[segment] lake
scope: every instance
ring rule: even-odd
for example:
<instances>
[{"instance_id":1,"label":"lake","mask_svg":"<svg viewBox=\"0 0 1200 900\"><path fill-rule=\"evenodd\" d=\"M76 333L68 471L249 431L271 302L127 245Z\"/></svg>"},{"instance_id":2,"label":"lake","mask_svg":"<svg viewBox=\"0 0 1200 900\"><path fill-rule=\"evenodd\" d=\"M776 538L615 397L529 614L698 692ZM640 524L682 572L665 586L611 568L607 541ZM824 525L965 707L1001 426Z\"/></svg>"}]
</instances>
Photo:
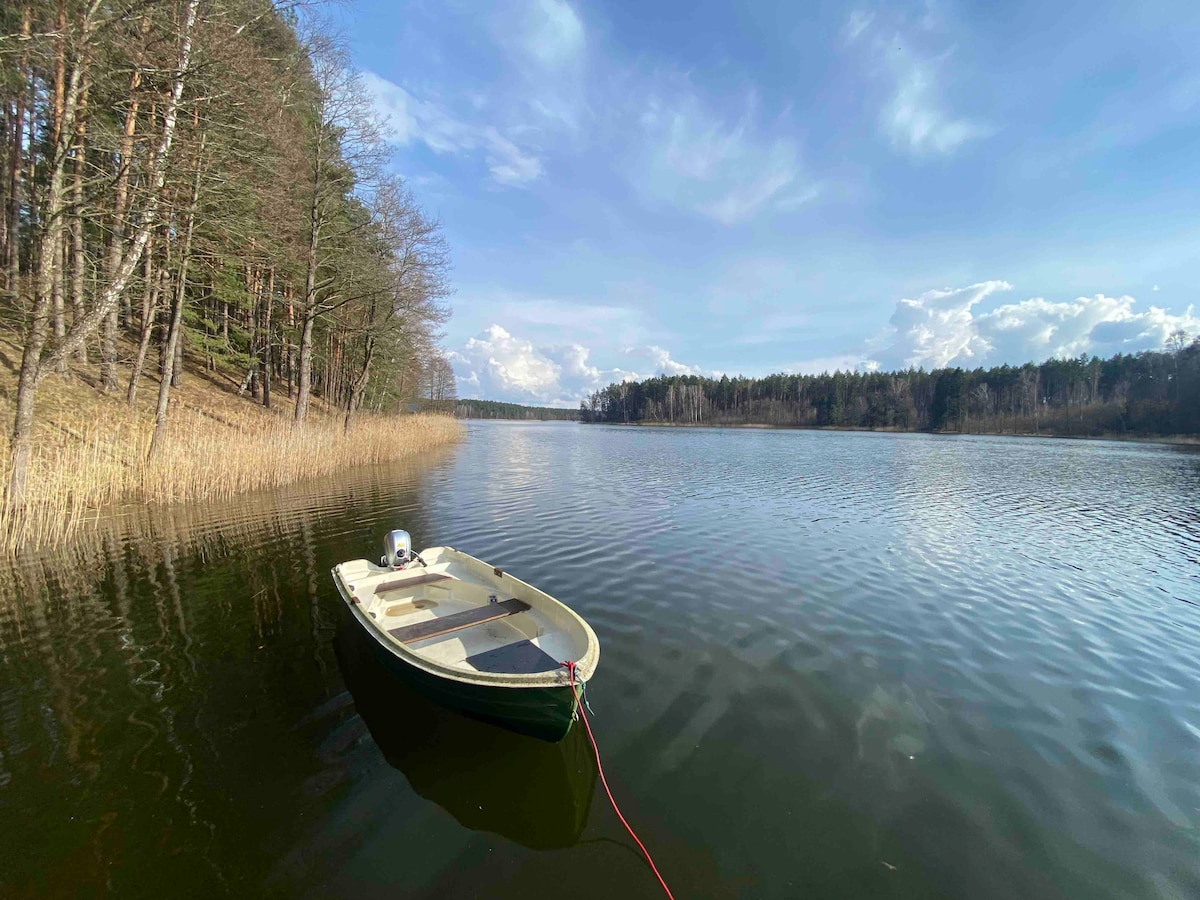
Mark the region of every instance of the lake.
<instances>
[{"instance_id":1,"label":"lake","mask_svg":"<svg viewBox=\"0 0 1200 900\"><path fill-rule=\"evenodd\" d=\"M603 643L599 669L588 691L606 771L617 797L678 897L1200 897L1200 453L1165 446L983 437L472 422L462 444L424 459L206 506L130 509L82 532L69 548L0 568L0 895L153 896L656 897L660 890L600 790L582 728L553 746L460 718L385 680L341 606L328 569L347 558L378 558L382 533L403 526L418 547L450 543L550 592L587 617Z\"/></svg>"}]
</instances>

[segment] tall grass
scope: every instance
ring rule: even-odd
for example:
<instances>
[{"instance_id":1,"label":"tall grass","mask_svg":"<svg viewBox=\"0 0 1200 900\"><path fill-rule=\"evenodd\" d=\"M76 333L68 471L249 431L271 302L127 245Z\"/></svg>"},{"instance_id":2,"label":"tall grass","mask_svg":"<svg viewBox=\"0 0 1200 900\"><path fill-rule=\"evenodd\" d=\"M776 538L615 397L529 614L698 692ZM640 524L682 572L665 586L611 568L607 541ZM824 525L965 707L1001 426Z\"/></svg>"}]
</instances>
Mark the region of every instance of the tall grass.
<instances>
[{"instance_id":1,"label":"tall grass","mask_svg":"<svg viewBox=\"0 0 1200 900\"><path fill-rule=\"evenodd\" d=\"M269 416L246 403L244 410L221 409L218 413L194 407L174 408L165 438L153 463L146 460L154 426L141 415L120 413L113 404L101 410L94 407L49 421L36 433L29 473L27 503L17 515L0 509L0 549L8 553L65 543L83 522L97 517L105 506L125 501L168 503L227 498L304 479L329 475L350 467L400 459L458 439L463 426L449 417L432 415L376 416L363 413L346 434L339 419L313 419L298 429L280 416ZM3 484L7 484L7 443L3 447Z\"/></svg>"}]
</instances>

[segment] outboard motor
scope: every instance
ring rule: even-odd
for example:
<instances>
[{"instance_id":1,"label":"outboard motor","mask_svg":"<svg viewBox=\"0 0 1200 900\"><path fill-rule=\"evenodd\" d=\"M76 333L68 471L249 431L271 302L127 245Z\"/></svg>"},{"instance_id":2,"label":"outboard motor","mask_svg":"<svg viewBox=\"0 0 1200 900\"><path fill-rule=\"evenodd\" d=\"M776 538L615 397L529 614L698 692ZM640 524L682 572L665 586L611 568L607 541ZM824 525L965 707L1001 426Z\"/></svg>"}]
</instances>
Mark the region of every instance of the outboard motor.
<instances>
[{"instance_id":1,"label":"outboard motor","mask_svg":"<svg viewBox=\"0 0 1200 900\"><path fill-rule=\"evenodd\" d=\"M381 565L395 569L405 567L412 559L411 539L408 532L404 530L393 530L384 536L384 555L381 561Z\"/></svg>"}]
</instances>

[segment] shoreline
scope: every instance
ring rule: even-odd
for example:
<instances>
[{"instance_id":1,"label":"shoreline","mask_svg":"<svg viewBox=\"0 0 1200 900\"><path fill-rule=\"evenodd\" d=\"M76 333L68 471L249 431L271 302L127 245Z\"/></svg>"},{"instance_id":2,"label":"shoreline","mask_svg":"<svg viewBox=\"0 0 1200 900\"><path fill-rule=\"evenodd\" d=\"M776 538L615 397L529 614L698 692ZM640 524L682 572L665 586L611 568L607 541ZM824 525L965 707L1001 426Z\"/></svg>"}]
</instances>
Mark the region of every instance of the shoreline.
<instances>
[{"instance_id":1,"label":"shoreline","mask_svg":"<svg viewBox=\"0 0 1200 900\"><path fill-rule=\"evenodd\" d=\"M430 413L381 414L363 411L356 414L348 433L343 426L344 411L327 409L318 396L311 399L308 419L301 428L292 426L294 404L283 391L268 409L247 395L238 396L221 375L191 366L185 369L183 385L172 390L167 430L152 462L148 457L153 430L158 379L155 372L146 373L134 407L127 404L124 391L105 394L100 388L96 365L73 365L68 379L53 375L39 398L30 457L26 506L15 513L0 507L0 553L11 557L49 549L68 543L78 530L127 505L173 505L234 498L263 489L273 489L357 467L400 460L462 439L466 427L449 415ZM0 372L0 414L12 420L15 377ZM8 483L8 438L0 439L0 479ZM12 358L13 345L0 340L0 354Z\"/></svg>"},{"instance_id":2,"label":"shoreline","mask_svg":"<svg viewBox=\"0 0 1200 900\"><path fill-rule=\"evenodd\" d=\"M884 434L919 434L949 437L983 437L1030 438L1138 443L1147 443L1200 448L1200 435L1137 435L1117 433L1094 435L1062 434L1055 433L976 431L967 432L949 431L926 431L898 428L874 428L850 426L826 426L780 425L765 423L716 423L650 422L640 421L636 422L580 422L587 425L607 425L627 427L748 429L790 431L879 433Z\"/></svg>"}]
</instances>

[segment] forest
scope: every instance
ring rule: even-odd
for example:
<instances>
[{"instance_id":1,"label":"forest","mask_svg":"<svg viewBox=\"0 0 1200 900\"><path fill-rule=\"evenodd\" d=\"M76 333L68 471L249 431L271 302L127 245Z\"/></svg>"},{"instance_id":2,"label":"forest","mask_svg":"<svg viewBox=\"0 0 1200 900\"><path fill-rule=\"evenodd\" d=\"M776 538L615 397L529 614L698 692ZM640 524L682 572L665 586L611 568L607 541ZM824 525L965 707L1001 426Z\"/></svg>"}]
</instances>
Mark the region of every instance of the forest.
<instances>
[{"instance_id":1,"label":"forest","mask_svg":"<svg viewBox=\"0 0 1200 900\"><path fill-rule=\"evenodd\" d=\"M582 412L578 409L528 406L506 402L470 399L472 400L458 400L454 413L458 418L485 419L528 420L549 421L579 420Z\"/></svg>"},{"instance_id":2,"label":"forest","mask_svg":"<svg viewBox=\"0 0 1200 900\"><path fill-rule=\"evenodd\" d=\"M837 372L818 375L775 374L763 378L668 376L607 386L580 404L584 422L792 426L952 432L1076 435L1194 435L1200 433L1200 341L1175 332L1164 350L1118 355L1105 360L1092 356L972 370L952 368L890 372Z\"/></svg>"},{"instance_id":3,"label":"forest","mask_svg":"<svg viewBox=\"0 0 1200 900\"><path fill-rule=\"evenodd\" d=\"M301 427L316 400L325 416L337 415L347 431L359 410L390 412L453 396L453 373L435 345L447 311L449 253L439 222L427 215L405 183L387 169L388 152L372 104L340 41L302 4L253 0L13 0L0 9L0 329L20 356L8 366L15 373L5 505L9 514L25 503L32 440L42 401L94 367L97 391L135 408L141 392L157 393L150 457L155 456L173 410L172 394L196 371L264 409L288 397L288 416Z\"/></svg>"}]
</instances>

